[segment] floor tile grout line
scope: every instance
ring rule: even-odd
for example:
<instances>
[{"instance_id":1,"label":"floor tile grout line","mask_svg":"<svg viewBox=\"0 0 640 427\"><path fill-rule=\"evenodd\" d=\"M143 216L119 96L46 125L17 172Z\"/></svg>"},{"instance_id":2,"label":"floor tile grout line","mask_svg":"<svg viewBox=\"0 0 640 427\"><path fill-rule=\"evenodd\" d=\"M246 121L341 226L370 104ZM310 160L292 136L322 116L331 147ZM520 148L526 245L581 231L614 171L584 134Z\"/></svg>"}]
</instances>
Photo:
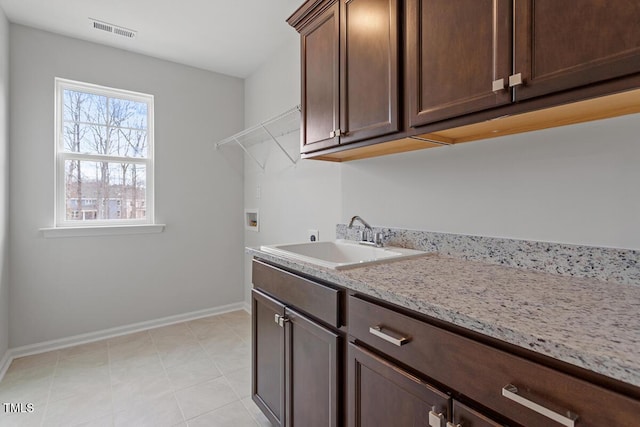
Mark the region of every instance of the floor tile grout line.
<instances>
[{"instance_id":1,"label":"floor tile grout line","mask_svg":"<svg viewBox=\"0 0 640 427\"><path fill-rule=\"evenodd\" d=\"M49 408L50 402L53 386L58 368L60 361L60 351L56 349L56 360L54 368L50 378L46 401L45 402L45 407L42 418L40 422L40 426L43 427L46 419Z\"/></svg>"},{"instance_id":2,"label":"floor tile grout line","mask_svg":"<svg viewBox=\"0 0 640 427\"><path fill-rule=\"evenodd\" d=\"M107 358L109 377L109 385L111 401L111 425L114 426L115 424L115 407L114 400L113 383L114 383L112 374L111 355L111 347L110 340L107 340Z\"/></svg>"},{"instance_id":3,"label":"floor tile grout line","mask_svg":"<svg viewBox=\"0 0 640 427\"><path fill-rule=\"evenodd\" d=\"M149 331L150 338L154 348L157 356L162 366L164 374L167 380L171 386L171 394L180 412L182 419L183 424L187 422L184 411L176 395L176 391L170 379L168 374L167 369L156 344L156 340L151 332ZM155 329L160 329L159 327Z\"/></svg>"},{"instance_id":4,"label":"floor tile grout line","mask_svg":"<svg viewBox=\"0 0 640 427\"><path fill-rule=\"evenodd\" d=\"M253 416L250 412L245 406L242 402L242 399L238 399L240 400L233 401L225 404L219 407L198 415L190 418L184 422L188 422L212 413L233 404L240 403L240 404L248 414L251 419L257 424L257 422Z\"/></svg>"}]
</instances>

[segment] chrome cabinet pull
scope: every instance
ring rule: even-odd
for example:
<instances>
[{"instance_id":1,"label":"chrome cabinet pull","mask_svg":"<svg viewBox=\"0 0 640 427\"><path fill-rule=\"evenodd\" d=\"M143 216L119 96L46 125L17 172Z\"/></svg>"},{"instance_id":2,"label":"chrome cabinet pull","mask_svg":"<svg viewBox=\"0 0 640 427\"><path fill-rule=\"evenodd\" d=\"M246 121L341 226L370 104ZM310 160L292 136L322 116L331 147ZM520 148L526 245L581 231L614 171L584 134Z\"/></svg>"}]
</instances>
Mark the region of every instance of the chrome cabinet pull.
<instances>
[{"instance_id":1,"label":"chrome cabinet pull","mask_svg":"<svg viewBox=\"0 0 640 427\"><path fill-rule=\"evenodd\" d=\"M429 412L429 427L444 427L445 425L445 418L443 414L441 413L437 413L433 410Z\"/></svg>"},{"instance_id":2,"label":"chrome cabinet pull","mask_svg":"<svg viewBox=\"0 0 640 427\"><path fill-rule=\"evenodd\" d=\"M492 83L492 91L494 92L498 92L502 90L505 90L505 83L503 78L495 80Z\"/></svg>"},{"instance_id":3,"label":"chrome cabinet pull","mask_svg":"<svg viewBox=\"0 0 640 427\"><path fill-rule=\"evenodd\" d=\"M408 343L409 341L408 337L401 336L397 338L386 333L382 331L382 326L378 325L369 328L369 332L374 335L384 340L397 346L401 346Z\"/></svg>"},{"instance_id":4,"label":"chrome cabinet pull","mask_svg":"<svg viewBox=\"0 0 640 427\"><path fill-rule=\"evenodd\" d=\"M275 314L274 319L275 323L279 325L281 327L283 327L285 323L289 321L289 319L284 316L278 315L280 314Z\"/></svg>"},{"instance_id":5,"label":"chrome cabinet pull","mask_svg":"<svg viewBox=\"0 0 640 427\"><path fill-rule=\"evenodd\" d=\"M524 83L522 78L522 74L520 73L519 73L509 76L509 87L513 87L516 86L521 85Z\"/></svg>"},{"instance_id":6,"label":"chrome cabinet pull","mask_svg":"<svg viewBox=\"0 0 640 427\"><path fill-rule=\"evenodd\" d=\"M511 384L507 384L502 389L502 395L507 398L537 413L553 420L567 427L575 427L575 421L578 419L578 415L566 410L564 415L552 410L532 400L531 396L524 397L524 393L515 386Z\"/></svg>"}]
</instances>

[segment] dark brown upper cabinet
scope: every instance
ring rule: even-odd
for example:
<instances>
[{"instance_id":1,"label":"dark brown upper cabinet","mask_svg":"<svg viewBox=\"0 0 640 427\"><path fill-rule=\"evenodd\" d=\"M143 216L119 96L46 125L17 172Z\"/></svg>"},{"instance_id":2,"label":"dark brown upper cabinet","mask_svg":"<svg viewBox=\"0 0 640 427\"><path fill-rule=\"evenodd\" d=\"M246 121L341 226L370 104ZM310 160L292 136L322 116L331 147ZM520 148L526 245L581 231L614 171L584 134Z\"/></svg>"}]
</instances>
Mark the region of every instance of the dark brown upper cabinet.
<instances>
[{"instance_id":1,"label":"dark brown upper cabinet","mask_svg":"<svg viewBox=\"0 0 640 427\"><path fill-rule=\"evenodd\" d=\"M640 1L619 1L583 0L577 2L550 0L518 0L515 4L515 21L514 28L515 50L514 72L521 75L523 83L515 88L515 99L521 100L587 85L640 72Z\"/></svg>"},{"instance_id":2,"label":"dark brown upper cabinet","mask_svg":"<svg viewBox=\"0 0 640 427\"><path fill-rule=\"evenodd\" d=\"M640 70L640 3L628 1L611 3L598 0L585 0L578 3L553 0L521 0L514 2L507 0L408 0L406 17L407 63L405 90L408 102L409 127L415 127L504 105L580 87L635 73Z\"/></svg>"},{"instance_id":3,"label":"dark brown upper cabinet","mask_svg":"<svg viewBox=\"0 0 640 427\"><path fill-rule=\"evenodd\" d=\"M569 1L545 0L308 0L287 20L301 34L302 134L302 157L336 161L346 161L444 145L454 144L640 112L640 2L627 0L614 1L594 0Z\"/></svg>"},{"instance_id":4,"label":"dark brown upper cabinet","mask_svg":"<svg viewBox=\"0 0 640 427\"><path fill-rule=\"evenodd\" d=\"M339 141L335 136L335 130L339 128L339 110L340 106L339 97L340 66L339 61L339 31L340 27L339 12L339 4L335 3L301 29L301 56L302 90L301 152L305 153L337 145Z\"/></svg>"},{"instance_id":5,"label":"dark brown upper cabinet","mask_svg":"<svg viewBox=\"0 0 640 427\"><path fill-rule=\"evenodd\" d=\"M400 131L399 90L399 31L398 0L336 0L332 1L307 2L287 21L301 33L302 135L301 153L306 153L394 133Z\"/></svg>"},{"instance_id":6,"label":"dark brown upper cabinet","mask_svg":"<svg viewBox=\"0 0 640 427\"><path fill-rule=\"evenodd\" d=\"M453 117L510 103L512 99L505 85L512 68L511 43L511 0L408 0L406 16L406 47L407 51L406 92L408 103L408 121L411 128Z\"/></svg>"}]
</instances>

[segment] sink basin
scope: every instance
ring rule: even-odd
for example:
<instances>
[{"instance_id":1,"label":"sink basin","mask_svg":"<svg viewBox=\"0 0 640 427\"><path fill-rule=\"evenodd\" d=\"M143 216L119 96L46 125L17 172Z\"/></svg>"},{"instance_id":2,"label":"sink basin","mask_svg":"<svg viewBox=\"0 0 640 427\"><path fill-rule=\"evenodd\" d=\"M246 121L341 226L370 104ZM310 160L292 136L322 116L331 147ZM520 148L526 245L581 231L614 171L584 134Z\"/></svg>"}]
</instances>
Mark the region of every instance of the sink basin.
<instances>
[{"instance_id":1,"label":"sink basin","mask_svg":"<svg viewBox=\"0 0 640 427\"><path fill-rule=\"evenodd\" d=\"M299 243L295 244L284 244L261 246L261 250L268 253L321 266L339 270L399 259L403 259L425 255L427 252L397 247L385 247L379 248L360 244L357 242L345 240L337 240L335 241Z\"/></svg>"}]
</instances>

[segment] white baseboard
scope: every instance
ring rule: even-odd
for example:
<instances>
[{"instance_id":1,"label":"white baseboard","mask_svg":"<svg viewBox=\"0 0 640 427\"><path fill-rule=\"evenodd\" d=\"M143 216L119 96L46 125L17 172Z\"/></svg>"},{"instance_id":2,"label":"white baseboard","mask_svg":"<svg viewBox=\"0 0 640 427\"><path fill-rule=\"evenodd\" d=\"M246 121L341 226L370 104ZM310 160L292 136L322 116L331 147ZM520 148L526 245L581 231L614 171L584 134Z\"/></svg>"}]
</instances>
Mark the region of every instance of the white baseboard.
<instances>
[{"instance_id":1,"label":"white baseboard","mask_svg":"<svg viewBox=\"0 0 640 427\"><path fill-rule=\"evenodd\" d=\"M8 349L0 360L0 381L1 381L8 369L10 365L13 358L10 353L10 350Z\"/></svg>"},{"instance_id":2,"label":"white baseboard","mask_svg":"<svg viewBox=\"0 0 640 427\"><path fill-rule=\"evenodd\" d=\"M156 328L160 327L233 311L242 310L250 312L250 306L243 302L221 306L157 319L94 332L77 335L60 339L54 340L8 349L0 362L0 380L1 382L12 361L16 358L33 355L92 342Z\"/></svg>"},{"instance_id":3,"label":"white baseboard","mask_svg":"<svg viewBox=\"0 0 640 427\"><path fill-rule=\"evenodd\" d=\"M247 302L245 302L243 308L247 313L251 314L252 308L251 304Z\"/></svg>"}]
</instances>

